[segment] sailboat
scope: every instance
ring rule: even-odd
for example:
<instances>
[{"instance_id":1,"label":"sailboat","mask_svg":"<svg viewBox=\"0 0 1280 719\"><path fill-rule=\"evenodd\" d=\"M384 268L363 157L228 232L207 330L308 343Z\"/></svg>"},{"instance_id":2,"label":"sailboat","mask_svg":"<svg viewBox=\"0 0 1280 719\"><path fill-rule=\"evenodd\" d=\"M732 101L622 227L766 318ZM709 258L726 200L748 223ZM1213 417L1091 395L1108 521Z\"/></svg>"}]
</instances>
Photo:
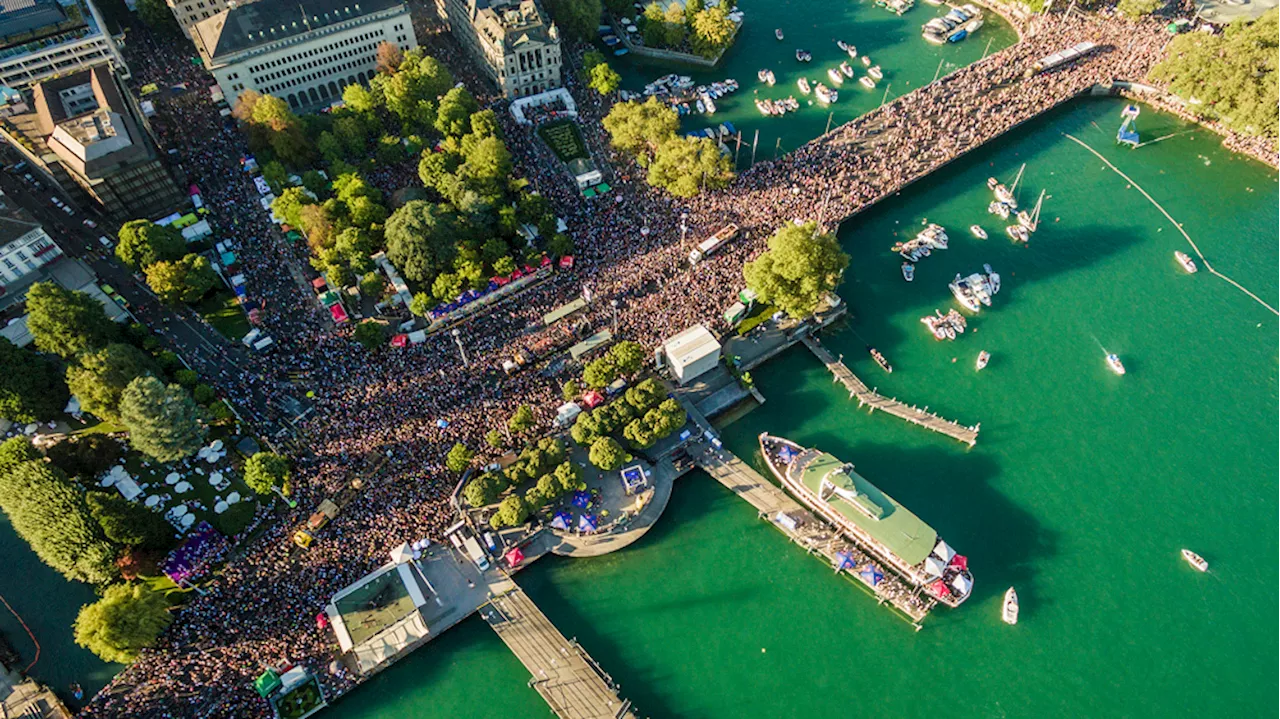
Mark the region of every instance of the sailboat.
<instances>
[{"instance_id":1,"label":"sailboat","mask_svg":"<svg viewBox=\"0 0 1280 719\"><path fill-rule=\"evenodd\" d=\"M1010 209L1016 210L1017 206L1017 202L1014 194L1026 167L1025 162L1020 168L1011 187L1007 187L1001 183L994 177L988 178L988 186L994 193L997 201L1005 205Z\"/></svg>"},{"instance_id":2,"label":"sailboat","mask_svg":"<svg viewBox=\"0 0 1280 719\"><path fill-rule=\"evenodd\" d=\"M1038 226L1042 204L1046 194L1043 189L1036 203L1030 212L1024 210L1017 213L1018 222L1030 232L1035 232Z\"/></svg>"}]
</instances>

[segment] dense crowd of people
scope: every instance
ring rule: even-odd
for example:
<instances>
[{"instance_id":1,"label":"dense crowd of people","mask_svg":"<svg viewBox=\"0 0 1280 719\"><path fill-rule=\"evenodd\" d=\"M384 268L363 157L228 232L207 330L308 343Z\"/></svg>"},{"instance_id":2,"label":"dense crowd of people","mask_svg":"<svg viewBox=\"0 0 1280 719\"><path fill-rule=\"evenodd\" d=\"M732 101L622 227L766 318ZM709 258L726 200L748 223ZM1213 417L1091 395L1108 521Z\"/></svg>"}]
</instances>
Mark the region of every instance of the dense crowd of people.
<instances>
[{"instance_id":1,"label":"dense crowd of people","mask_svg":"<svg viewBox=\"0 0 1280 719\"><path fill-rule=\"evenodd\" d=\"M576 244L575 265L466 323L460 336L466 361L448 332L432 335L422 344L371 352L352 340L350 327L334 327L305 282L306 245L288 246L268 217L241 162L249 155L243 135L209 100L210 77L172 47L142 32L130 32L127 54L137 84L187 82L188 90L159 101L153 124L167 146L178 149L182 170L199 186L221 239L235 244L264 328L276 339L277 351L264 357L236 351L237 367L201 367L248 419L271 432L296 426L296 509L245 544L199 597L193 597L161 640L116 678L83 712L86 717L254 717L269 713L250 682L267 667L297 662L322 675L330 696L353 686L345 670L329 671L338 642L313 619L335 592L384 562L396 544L438 534L454 519L448 500L457 478L444 468L444 455L456 441L483 452L485 433L503 423L519 404L530 404L544 425L569 374L531 371L506 376L498 366L519 347L564 341L564 327L543 328L540 317L589 288L596 300L584 316L598 330L616 325L623 336L650 346L697 321L712 324L742 285L741 266L781 224L801 217L830 225L1094 84L1120 77L1141 77L1156 59L1164 40L1156 27L1059 15L1036 19L1020 43L844 125L781 159L748 168L730 187L682 202L647 186L634 162L611 151L600 120L610 105L568 71L565 82L578 105L584 138L616 192L587 202L533 129L516 123L451 40L414 5L419 41L498 114L519 174L552 203ZM357 478L363 486L307 551L290 551L289 534L323 498L348 490ZM1023 73L1035 60L1086 39L1100 50L1073 65L1024 80ZM691 269L686 258L691 245L731 222L742 228L742 239ZM377 170L370 180L387 192L417 183L414 163ZM302 421L290 415L287 400L312 392L313 411ZM580 65L581 47L569 59Z\"/></svg>"}]
</instances>

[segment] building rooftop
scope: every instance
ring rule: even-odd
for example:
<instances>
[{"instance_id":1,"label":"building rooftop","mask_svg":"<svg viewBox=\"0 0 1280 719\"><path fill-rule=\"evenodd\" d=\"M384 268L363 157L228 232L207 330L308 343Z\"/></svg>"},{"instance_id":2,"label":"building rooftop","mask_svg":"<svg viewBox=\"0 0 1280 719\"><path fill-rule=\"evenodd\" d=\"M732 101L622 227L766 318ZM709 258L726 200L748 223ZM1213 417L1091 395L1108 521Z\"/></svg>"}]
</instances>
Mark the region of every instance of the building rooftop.
<instances>
[{"instance_id":1,"label":"building rooftop","mask_svg":"<svg viewBox=\"0 0 1280 719\"><path fill-rule=\"evenodd\" d=\"M403 0L258 0L228 9L196 24L192 30L192 37L206 60L212 60L302 35L322 28L402 6Z\"/></svg>"},{"instance_id":2,"label":"building rooftop","mask_svg":"<svg viewBox=\"0 0 1280 719\"><path fill-rule=\"evenodd\" d=\"M0 0L0 35L7 38L20 35L43 27L57 25L67 20L67 15L55 0Z\"/></svg>"},{"instance_id":3,"label":"building rooftop","mask_svg":"<svg viewBox=\"0 0 1280 719\"><path fill-rule=\"evenodd\" d=\"M24 209L0 199L0 247L16 240L34 230L38 229L42 226Z\"/></svg>"},{"instance_id":4,"label":"building rooftop","mask_svg":"<svg viewBox=\"0 0 1280 719\"><path fill-rule=\"evenodd\" d=\"M109 65L105 63L59 77L44 80L31 88L33 114L11 116L10 122L18 131L45 145L57 155L60 161L85 177L96 177L121 163L146 155L147 150L141 141L141 131L126 100L122 95Z\"/></svg>"},{"instance_id":5,"label":"building rooftop","mask_svg":"<svg viewBox=\"0 0 1280 719\"><path fill-rule=\"evenodd\" d=\"M533 0L471 0L471 17L477 30L495 44L499 44L506 50L511 50L531 41L554 43L559 42L559 32Z\"/></svg>"}]
</instances>

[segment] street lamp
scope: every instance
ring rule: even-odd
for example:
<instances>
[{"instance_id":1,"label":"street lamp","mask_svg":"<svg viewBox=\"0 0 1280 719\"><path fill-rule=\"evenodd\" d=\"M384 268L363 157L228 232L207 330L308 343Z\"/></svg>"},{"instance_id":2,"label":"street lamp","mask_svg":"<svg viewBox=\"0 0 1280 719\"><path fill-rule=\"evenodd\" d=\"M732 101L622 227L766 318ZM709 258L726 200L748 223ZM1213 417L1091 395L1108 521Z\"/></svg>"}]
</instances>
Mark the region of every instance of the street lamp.
<instances>
[{"instance_id":1,"label":"street lamp","mask_svg":"<svg viewBox=\"0 0 1280 719\"><path fill-rule=\"evenodd\" d=\"M681 232L681 244L683 247L686 237L687 229L687 225L686 221L688 216L687 212L681 212L680 217L681 222L680 226Z\"/></svg>"},{"instance_id":2,"label":"street lamp","mask_svg":"<svg viewBox=\"0 0 1280 719\"><path fill-rule=\"evenodd\" d=\"M610 303L612 308L613 326L613 334L617 336L618 330L618 312L619 302L614 298Z\"/></svg>"},{"instance_id":3,"label":"street lamp","mask_svg":"<svg viewBox=\"0 0 1280 719\"><path fill-rule=\"evenodd\" d=\"M464 366L469 366L469 362L463 345L461 339L461 333L456 327L450 332L458 348Z\"/></svg>"}]
</instances>

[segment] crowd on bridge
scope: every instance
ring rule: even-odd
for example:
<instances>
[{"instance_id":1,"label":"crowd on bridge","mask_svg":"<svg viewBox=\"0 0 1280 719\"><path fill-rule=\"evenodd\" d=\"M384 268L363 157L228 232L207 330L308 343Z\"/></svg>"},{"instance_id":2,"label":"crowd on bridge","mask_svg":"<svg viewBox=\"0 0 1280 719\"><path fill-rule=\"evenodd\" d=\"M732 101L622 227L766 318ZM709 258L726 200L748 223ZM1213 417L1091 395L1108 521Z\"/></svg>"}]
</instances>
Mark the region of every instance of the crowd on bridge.
<instances>
[{"instance_id":1,"label":"crowd on bridge","mask_svg":"<svg viewBox=\"0 0 1280 719\"><path fill-rule=\"evenodd\" d=\"M529 404L544 424L560 400L560 382L570 377L530 371L507 376L498 367L518 348L566 330L542 327L541 316L589 288L596 300L584 318L595 329L617 326L623 336L650 346L696 322L712 323L742 285L741 265L781 223L822 218L828 226L997 135L1116 73L1144 74L1163 43L1157 29L1060 16L1037 19L1022 42L868 114L783 157L746 170L731 187L682 202L646 186L636 165L611 151L599 120L609 105L568 72L564 80L577 101L585 138L596 159L607 160L615 192L586 202L546 146L510 118L447 35L423 18L429 11L415 4L420 41L484 102L497 108L518 173L550 201L576 243L575 265L460 327L466 362L448 332L430 336L423 344L371 352L353 340L349 327L334 327L306 284L305 246L289 247L271 221L241 164L248 152L242 133L210 103L211 78L165 41L154 40L143 28L129 34L127 53L136 85L188 83L188 91L159 100L153 124L167 147L177 148L183 172L200 187L220 237L234 242L262 323L276 340L276 352L260 357L235 346L220 349L227 361L197 367L263 432L296 431L295 510L265 527L181 613L171 629L88 705L86 717L254 717L269 713L250 682L267 667L299 662L322 675L331 695L353 685L344 668L329 672L337 641L314 620L333 593L385 562L391 547L423 537L436 537L454 519L448 498L458 478L444 468L443 456L456 441L484 453L484 434L502 425L518 405ZM356 479L362 486L308 551L290 551L289 534L323 498L349 490ZM1086 39L1103 49L1075 66L1024 80L1021 73L1036 59ZM690 245L731 222L740 225L744 239L691 268L687 260ZM417 186L414 164L378 171L371 179L386 191L403 182ZM293 401L310 394L307 418L294 417Z\"/></svg>"}]
</instances>

